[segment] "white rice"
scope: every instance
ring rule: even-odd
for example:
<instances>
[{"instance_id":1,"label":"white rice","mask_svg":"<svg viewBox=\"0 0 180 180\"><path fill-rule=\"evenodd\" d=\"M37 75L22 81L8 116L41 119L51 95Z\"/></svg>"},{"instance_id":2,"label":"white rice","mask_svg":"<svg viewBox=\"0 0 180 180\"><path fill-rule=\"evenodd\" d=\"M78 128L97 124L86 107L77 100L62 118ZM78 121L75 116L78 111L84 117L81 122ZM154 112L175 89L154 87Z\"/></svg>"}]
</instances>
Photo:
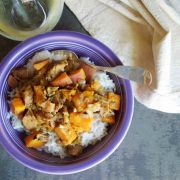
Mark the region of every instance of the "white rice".
<instances>
[{"instance_id":1,"label":"white rice","mask_svg":"<svg viewBox=\"0 0 180 180\"><path fill-rule=\"evenodd\" d=\"M24 130L24 126L22 124L21 120L17 118L17 117L12 114L12 112L9 112L7 116L7 119L10 119L12 124L13 128L19 132L23 132Z\"/></svg>"},{"instance_id":2,"label":"white rice","mask_svg":"<svg viewBox=\"0 0 180 180\"><path fill-rule=\"evenodd\" d=\"M62 144L59 143L61 142L57 143L57 142L59 139L55 133L51 132L47 133L49 134L48 142L43 146L44 147L40 149L43 150L48 153L50 153L56 156L58 156L63 159L63 158L67 156L66 150L65 149Z\"/></svg>"},{"instance_id":3,"label":"white rice","mask_svg":"<svg viewBox=\"0 0 180 180\"><path fill-rule=\"evenodd\" d=\"M90 144L94 144L98 141L102 139L107 133L107 128L108 124L104 122L101 121L101 118L99 114L94 114L94 117L90 132L85 132L80 134L79 139L81 143L81 145L85 147L89 145ZM51 134L49 131L49 137L48 141L41 150L43 150L48 153L50 153L61 158L67 157L68 155L65 149L61 143L60 145L59 139L55 133L51 132ZM61 60L65 58L62 55L57 53L57 51L50 52L46 50L45 50L35 54L29 61L26 66L30 69L33 70L33 63L40 61L44 59L57 60ZM106 91L114 91L115 89L115 85L114 83L105 72L96 72L93 79L99 81ZM20 120L11 113L8 114L9 119L11 119L12 125L15 130L22 132L24 128ZM92 63L89 58L85 57L81 57L80 59L86 62L91 63ZM59 143L57 143L58 140Z\"/></svg>"},{"instance_id":4,"label":"white rice","mask_svg":"<svg viewBox=\"0 0 180 180\"><path fill-rule=\"evenodd\" d=\"M46 59L52 59L52 55L51 52L49 52L48 50L44 50L40 52L38 52L32 57L31 61L28 62L34 64L36 62Z\"/></svg>"},{"instance_id":5,"label":"white rice","mask_svg":"<svg viewBox=\"0 0 180 180\"><path fill-rule=\"evenodd\" d=\"M87 57L80 57L79 59L82 61L93 64L95 63L89 59L91 58Z\"/></svg>"},{"instance_id":6,"label":"white rice","mask_svg":"<svg viewBox=\"0 0 180 180\"><path fill-rule=\"evenodd\" d=\"M101 86L107 91L115 91L116 90L114 82L110 78L105 72L99 72L101 71L97 72L96 71L94 78L94 80L98 80L96 81L100 82Z\"/></svg>"},{"instance_id":7,"label":"white rice","mask_svg":"<svg viewBox=\"0 0 180 180\"><path fill-rule=\"evenodd\" d=\"M81 145L85 147L89 145L90 144L94 144L98 141L102 139L106 134L107 136L107 128L108 124L104 122L103 123L99 114L94 114L94 118L92 124L90 132L85 132L80 135L80 139Z\"/></svg>"}]
</instances>

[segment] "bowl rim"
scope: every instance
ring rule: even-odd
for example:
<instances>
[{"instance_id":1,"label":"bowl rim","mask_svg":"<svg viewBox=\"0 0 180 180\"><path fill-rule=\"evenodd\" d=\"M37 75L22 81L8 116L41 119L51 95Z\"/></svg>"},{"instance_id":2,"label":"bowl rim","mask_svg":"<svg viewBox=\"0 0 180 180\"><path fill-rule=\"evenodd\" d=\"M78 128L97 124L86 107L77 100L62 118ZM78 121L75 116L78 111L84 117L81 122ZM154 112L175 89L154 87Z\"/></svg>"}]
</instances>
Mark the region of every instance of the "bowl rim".
<instances>
[{"instance_id":1,"label":"bowl rim","mask_svg":"<svg viewBox=\"0 0 180 180\"><path fill-rule=\"evenodd\" d=\"M62 175L71 174L83 171L93 167L100 163L110 156L118 147L124 139L129 129L132 119L134 107L134 98L132 88L130 82L126 80L123 80L124 88L125 86L126 101L129 101L126 104L126 111L124 114L124 123L123 127L120 132L116 135L116 139L112 142L111 147L106 147L101 153L98 157L93 157L89 159L79 163L67 165L59 166L61 167L47 164L42 163L35 160L25 155L18 150L9 139L3 128L0 128L0 142L4 148L12 157L25 166L37 171L48 174L55 174ZM90 36L77 32L69 31L54 31L42 34L33 37L21 43L11 50L7 56L3 60L0 66L0 75L7 69L17 56L30 48L35 45L38 45L39 42L49 38L58 36L65 37L70 36L74 38L80 39L95 45L101 50L102 49L107 51L110 56L114 57L121 62L117 56L113 53L111 49L99 41L95 39ZM0 77L0 82L4 82L2 75ZM0 120L0 125L3 124L1 118ZM0 96L1 98L2 92L0 89ZM0 112L0 119L2 116Z\"/></svg>"}]
</instances>

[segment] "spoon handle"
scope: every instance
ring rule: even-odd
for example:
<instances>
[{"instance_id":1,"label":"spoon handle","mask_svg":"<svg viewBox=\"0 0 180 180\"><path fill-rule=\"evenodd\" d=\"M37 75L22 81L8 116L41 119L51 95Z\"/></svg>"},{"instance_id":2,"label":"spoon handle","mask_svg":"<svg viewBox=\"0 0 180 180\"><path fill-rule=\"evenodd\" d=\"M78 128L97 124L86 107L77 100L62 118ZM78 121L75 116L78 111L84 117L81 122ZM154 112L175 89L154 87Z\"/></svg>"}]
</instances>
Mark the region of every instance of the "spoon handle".
<instances>
[{"instance_id":1,"label":"spoon handle","mask_svg":"<svg viewBox=\"0 0 180 180\"><path fill-rule=\"evenodd\" d=\"M108 72L116 75L122 78L136 82L140 84L143 84L150 85L152 81L152 76L150 72L140 67L123 66L109 67L96 66L96 69Z\"/></svg>"}]
</instances>

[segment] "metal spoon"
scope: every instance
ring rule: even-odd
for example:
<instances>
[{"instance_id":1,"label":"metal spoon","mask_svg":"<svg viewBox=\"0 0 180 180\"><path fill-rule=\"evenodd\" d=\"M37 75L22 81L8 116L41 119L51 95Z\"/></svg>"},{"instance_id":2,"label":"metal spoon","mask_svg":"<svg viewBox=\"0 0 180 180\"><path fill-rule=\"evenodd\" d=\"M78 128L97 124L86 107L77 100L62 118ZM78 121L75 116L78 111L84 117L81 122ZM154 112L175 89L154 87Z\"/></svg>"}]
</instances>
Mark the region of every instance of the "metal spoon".
<instances>
[{"instance_id":1,"label":"metal spoon","mask_svg":"<svg viewBox=\"0 0 180 180\"><path fill-rule=\"evenodd\" d=\"M12 18L17 27L21 29L32 30L37 28L40 27L45 20L46 18L46 13L45 9L41 3L37 0L11 0L12 4L12 8L11 12Z\"/></svg>"},{"instance_id":2,"label":"metal spoon","mask_svg":"<svg viewBox=\"0 0 180 180\"><path fill-rule=\"evenodd\" d=\"M114 67L109 67L97 66L93 64L91 64L87 62L83 61L86 64L97 70L102 71L108 72L116 75L124 79L130 80L140 84L150 85L152 81L152 77L151 73L147 70L144 69L140 67L136 67L126 66L119 65ZM60 54L65 56L66 57L71 57L71 59L78 61L79 61L79 59L77 55L73 52L68 50L58 50L57 52Z\"/></svg>"}]
</instances>

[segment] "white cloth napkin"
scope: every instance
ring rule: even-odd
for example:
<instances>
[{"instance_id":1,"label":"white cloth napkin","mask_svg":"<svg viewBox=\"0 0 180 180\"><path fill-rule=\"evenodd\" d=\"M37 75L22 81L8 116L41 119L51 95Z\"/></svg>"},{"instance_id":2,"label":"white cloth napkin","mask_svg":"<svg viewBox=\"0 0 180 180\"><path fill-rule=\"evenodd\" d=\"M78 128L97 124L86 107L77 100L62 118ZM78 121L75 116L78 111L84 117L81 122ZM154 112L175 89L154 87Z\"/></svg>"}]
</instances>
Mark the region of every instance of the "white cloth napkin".
<instances>
[{"instance_id":1,"label":"white cloth napkin","mask_svg":"<svg viewBox=\"0 0 180 180\"><path fill-rule=\"evenodd\" d=\"M173 113L180 113L180 12L180 1L178 0L130 0L66 0L65 2L74 13L85 28L91 35L107 45L119 56L124 65L139 66L147 69L152 73L153 81L151 87L139 85L132 83L136 99L147 107L158 110Z\"/></svg>"}]
</instances>

